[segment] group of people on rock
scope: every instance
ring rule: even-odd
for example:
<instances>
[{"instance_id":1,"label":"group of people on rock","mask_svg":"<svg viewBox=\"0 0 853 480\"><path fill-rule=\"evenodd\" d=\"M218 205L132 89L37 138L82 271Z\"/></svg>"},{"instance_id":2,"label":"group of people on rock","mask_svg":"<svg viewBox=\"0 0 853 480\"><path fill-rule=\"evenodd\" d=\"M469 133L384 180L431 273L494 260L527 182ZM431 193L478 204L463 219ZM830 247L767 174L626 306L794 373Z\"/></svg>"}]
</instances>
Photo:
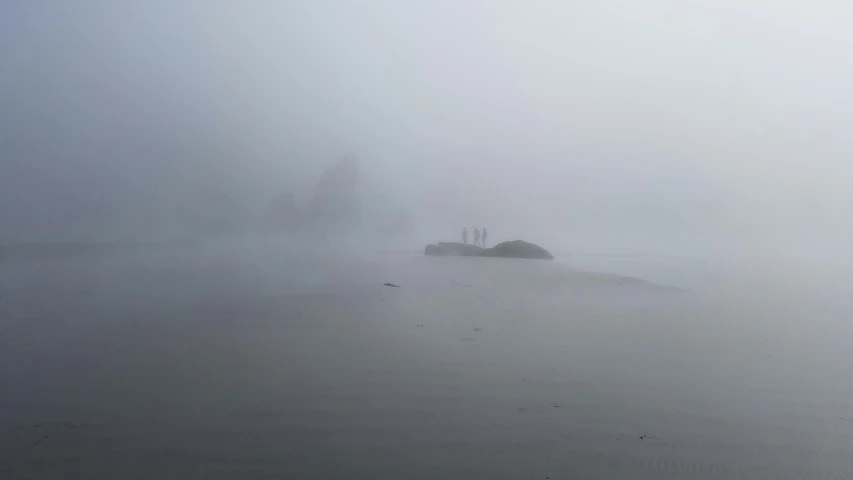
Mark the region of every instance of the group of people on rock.
<instances>
[{"instance_id":1,"label":"group of people on rock","mask_svg":"<svg viewBox=\"0 0 853 480\"><path fill-rule=\"evenodd\" d=\"M482 232L475 226L473 230L474 244L476 246L485 248L486 242L488 235L486 228L482 228ZM463 227L462 231L462 235L463 243L466 244L468 243L468 232L467 227Z\"/></svg>"}]
</instances>

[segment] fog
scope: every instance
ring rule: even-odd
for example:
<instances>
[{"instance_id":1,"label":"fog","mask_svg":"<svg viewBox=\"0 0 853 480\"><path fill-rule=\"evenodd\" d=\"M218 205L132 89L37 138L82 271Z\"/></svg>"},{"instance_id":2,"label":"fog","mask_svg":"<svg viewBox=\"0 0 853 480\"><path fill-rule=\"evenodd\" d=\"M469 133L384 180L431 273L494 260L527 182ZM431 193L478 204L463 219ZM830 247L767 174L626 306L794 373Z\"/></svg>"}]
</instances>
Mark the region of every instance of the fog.
<instances>
[{"instance_id":1,"label":"fog","mask_svg":"<svg viewBox=\"0 0 853 480\"><path fill-rule=\"evenodd\" d=\"M739 2L622 1L606 2L477 2L219 1L149 2L11 0L0 3L0 240L6 242L176 238L190 233L187 217L215 207L204 200L215 194L233 198L245 218L239 229L256 231L271 200L285 191L304 204L323 173L350 151L360 158L359 184L364 231L373 231L402 209L410 210L416 233L399 243L420 248L422 240L455 240L461 227L487 226L493 239L529 238L559 251L648 251L690 253L720 249L782 256L847 252L852 241L850 176L853 64L852 8L844 2L743 1Z\"/></svg>"},{"instance_id":2,"label":"fog","mask_svg":"<svg viewBox=\"0 0 853 480\"><path fill-rule=\"evenodd\" d=\"M840 1L535 0L303 0L0 0L0 386L0 478L202 478L540 479L853 478L853 322L853 166L853 28L853 6ZM488 228L488 249L434 243L462 240L461 229Z\"/></svg>"}]
</instances>

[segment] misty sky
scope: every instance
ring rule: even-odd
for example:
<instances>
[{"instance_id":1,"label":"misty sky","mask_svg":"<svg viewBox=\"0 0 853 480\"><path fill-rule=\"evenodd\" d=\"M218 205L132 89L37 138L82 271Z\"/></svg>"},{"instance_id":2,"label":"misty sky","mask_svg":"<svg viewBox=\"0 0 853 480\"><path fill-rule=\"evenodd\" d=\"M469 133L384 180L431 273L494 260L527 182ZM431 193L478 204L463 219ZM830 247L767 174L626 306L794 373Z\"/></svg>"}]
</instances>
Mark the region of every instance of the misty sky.
<instances>
[{"instance_id":1,"label":"misty sky","mask_svg":"<svg viewBox=\"0 0 853 480\"><path fill-rule=\"evenodd\" d=\"M772 238L803 235L853 241L853 194L850 189L853 115L853 7L842 1L535 1L96 1L7 0L0 2L0 240L179 229L182 210L215 191L233 195L258 215L275 194L287 190L304 199L323 170L350 150L361 157L369 212L398 204L411 207L420 225L453 233L463 225L488 224L493 232L556 231L596 236L738 239L758 244Z\"/></svg>"}]
</instances>

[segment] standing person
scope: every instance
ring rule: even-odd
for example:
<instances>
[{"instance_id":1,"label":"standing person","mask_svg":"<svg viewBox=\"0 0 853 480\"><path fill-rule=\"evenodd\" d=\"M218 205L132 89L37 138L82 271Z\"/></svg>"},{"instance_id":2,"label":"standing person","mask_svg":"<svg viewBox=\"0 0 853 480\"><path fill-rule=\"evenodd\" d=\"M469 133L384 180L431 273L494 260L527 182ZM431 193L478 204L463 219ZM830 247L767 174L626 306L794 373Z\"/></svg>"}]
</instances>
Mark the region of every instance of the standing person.
<instances>
[{"instance_id":1,"label":"standing person","mask_svg":"<svg viewBox=\"0 0 853 480\"><path fill-rule=\"evenodd\" d=\"M467 227L463 227L462 232L462 234L463 244L467 244L468 234Z\"/></svg>"},{"instance_id":2,"label":"standing person","mask_svg":"<svg viewBox=\"0 0 853 480\"><path fill-rule=\"evenodd\" d=\"M480 241L480 232L479 230L476 226L473 231L474 235L474 245L477 246L481 246Z\"/></svg>"},{"instance_id":3,"label":"standing person","mask_svg":"<svg viewBox=\"0 0 853 480\"><path fill-rule=\"evenodd\" d=\"M482 245L480 245L484 248L486 248L486 242L488 234L487 229L484 227L482 230Z\"/></svg>"}]
</instances>

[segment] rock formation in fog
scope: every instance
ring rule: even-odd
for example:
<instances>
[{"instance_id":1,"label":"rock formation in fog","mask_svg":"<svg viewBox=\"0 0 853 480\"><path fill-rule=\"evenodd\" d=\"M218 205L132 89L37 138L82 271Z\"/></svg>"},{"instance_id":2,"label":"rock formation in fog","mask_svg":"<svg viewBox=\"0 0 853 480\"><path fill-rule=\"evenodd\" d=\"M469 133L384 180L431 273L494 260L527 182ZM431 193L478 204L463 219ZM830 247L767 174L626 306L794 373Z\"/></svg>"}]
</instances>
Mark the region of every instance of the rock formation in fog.
<instances>
[{"instance_id":1,"label":"rock formation in fog","mask_svg":"<svg viewBox=\"0 0 853 480\"><path fill-rule=\"evenodd\" d=\"M550 260L555 257L545 249L537 245L520 240L514 240L500 243L494 247L485 249L480 254L480 256L489 257L514 258L539 259L545 259Z\"/></svg>"},{"instance_id":2,"label":"rock formation in fog","mask_svg":"<svg viewBox=\"0 0 853 480\"><path fill-rule=\"evenodd\" d=\"M453 242L443 242L427 245L425 249L425 255L432 256L463 256L486 257L514 258L533 259L545 259L550 260L554 258L552 254L540 246L520 240L502 242L494 247L485 249L472 245Z\"/></svg>"},{"instance_id":3,"label":"rock formation in fog","mask_svg":"<svg viewBox=\"0 0 853 480\"><path fill-rule=\"evenodd\" d=\"M359 164L358 158L353 154L347 154L343 159L324 172L314 190L313 196L307 208L306 214L313 226L323 229L333 228L338 231L345 230L350 230L360 225L361 221L361 201L358 190Z\"/></svg>"},{"instance_id":4,"label":"rock formation in fog","mask_svg":"<svg viewBox=\"0 0 853 480\"><path fill-rule=\"evenodd\" d=\"M425 255L436 256L480 256L483 250L482 248L477 246L455 242L438 242L440 243L427 245L425 249Z\"/></svg>"}]
</instances>

